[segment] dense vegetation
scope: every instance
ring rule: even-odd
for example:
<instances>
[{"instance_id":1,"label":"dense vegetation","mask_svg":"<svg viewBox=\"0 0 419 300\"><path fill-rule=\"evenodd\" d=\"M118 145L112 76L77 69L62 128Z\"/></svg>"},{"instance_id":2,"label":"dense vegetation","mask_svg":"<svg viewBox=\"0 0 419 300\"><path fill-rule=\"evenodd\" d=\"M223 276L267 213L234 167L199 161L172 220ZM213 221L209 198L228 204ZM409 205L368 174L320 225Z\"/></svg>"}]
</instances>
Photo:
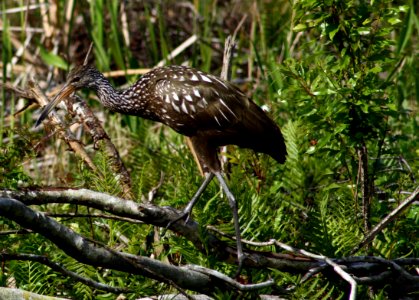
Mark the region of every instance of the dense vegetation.
<instances>
[{"instance_id":1,"label":"dense vegetation","mask_svg":"<svg viewBox=\"0 0 419 300\"><path fill-rule=\"evenodd\" d=\"M276 164L271 158L233 147L226 154L230 185L239 202L242 237L246 240L263 242L274 239L295 247L334 258L368 255L390 259L419 257L418 225L419 209L416 202L381 230L371 242L354 252L367 233L416 189L419 172L418 113L419 79L417 53L417 36L419 25L413 1L244 1L194 1L190 2L162 1L58 1L48 4L43 1L6 1L2 2L1 26L2 82L25 88L31 76L47 92L64 80L70 66L82 63L91 42L94 50L88 60L102 72L151 68L194 34L199 38L173 58L165 60L167 64L188 64L214 74L221 73L224 39L234 31L242 18L247 16L237 35L237 45L232 62L232 80L258 104L265 107L280 126L286 140L288 155L286 165ZM50 131L33 127L39 111L36 105L16 114L27 102L2 85L2 100L0 108L0 189L19 190L51 186L86 188L123 197L123 189L115 177L103 148L92 149L92 141L80 125L74 134L83 141L96 167L95 172L67 149L67 145ZM166 127L143 119L106 112L94 101L89 102L121 155L131 175L133 199L181 209L203 181L182 137ZM147 256L175 264L199 264L233 276L235 268L196 248L190 241L169 231L164 234L157 227L112 219L91 217L94 210L72 204L36 206L37 210L55 214L58 221L82 235L120 251ZM24 230L6 217L1 217L0 253L28 253L44 255L82 276L113 286L129 288L128 299L177 291L174 287L139 275L127 276L121 272L96 268L70 258L42 235ZM46 295L57 295L79 299L114 299L116 295L67 278L36 262L16 259L4 262L0 278L0 286L12 286ZM348 284L329 274L318 274L301 283L302 274L275 269L245 268L241 280L254 283L273 277L276 285L256 292L267 294L283 294L285 287L296 286L285 296L291 299L340 299L348 297ZM232 217L228 204L216 184L212 183L194 210L193 217L202 227L211 225L228 234L233 234ZM390 285L358 286L357 293L361 299L397 298L398 290ZM138 74L111 78L115 86L123 86L137 80ZM225 299L230 295L222 290L213 292L213 296ZM278 247L268 246L257 250L280 252ZM162 179L161 185L149 199L149 193ZM94 98L93 93L83 92L83 98ZM67 125L75 121L66 116ZM241 294L252 299L255 294Z\"/></svg>"}]
</instances>

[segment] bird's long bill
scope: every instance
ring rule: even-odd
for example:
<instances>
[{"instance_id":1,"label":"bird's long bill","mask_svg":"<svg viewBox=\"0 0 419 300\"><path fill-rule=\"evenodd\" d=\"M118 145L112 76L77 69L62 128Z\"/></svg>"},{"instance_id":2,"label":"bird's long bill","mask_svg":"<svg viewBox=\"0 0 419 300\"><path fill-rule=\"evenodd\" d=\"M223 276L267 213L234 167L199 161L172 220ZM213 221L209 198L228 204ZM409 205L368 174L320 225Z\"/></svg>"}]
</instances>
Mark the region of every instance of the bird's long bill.
<instances>
[{"instance_id":1,"label":"bird's long bill","mask_svg":"<svg viewBox=\"0 0 419 300\"><path fill-rule=\"evenodd\" d=\"M65 85L55 97L54 99L45 106L43 108L40 116L36 122L34 127L37 127L49 114L60 101L70 95L76 89L71 85Z\"/></svg>"}]
</instances>

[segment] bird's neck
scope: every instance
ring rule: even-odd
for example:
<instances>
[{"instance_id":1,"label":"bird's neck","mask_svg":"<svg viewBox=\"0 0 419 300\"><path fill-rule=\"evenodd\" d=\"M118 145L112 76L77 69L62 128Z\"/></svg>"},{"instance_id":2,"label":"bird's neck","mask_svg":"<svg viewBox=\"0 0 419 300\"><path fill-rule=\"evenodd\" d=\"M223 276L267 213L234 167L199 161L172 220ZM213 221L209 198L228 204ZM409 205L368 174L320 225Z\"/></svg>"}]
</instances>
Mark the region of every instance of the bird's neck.
<instances>
[{"instance_id":1,"label":"bird's neck","mask_svg":"<svg viewBox=\"0 0 419 300\"><path fill-rule=\"evenodd\" d=\"M114 88L106 78L102 75L101 77L97 79L96 83L93 88L94 88L99 98L101 103L107 108L112 111L123 113L129 113L132 108L132 93L129 93L131 87L124 90L118 90Z\"/></svg>"}]
</instances>

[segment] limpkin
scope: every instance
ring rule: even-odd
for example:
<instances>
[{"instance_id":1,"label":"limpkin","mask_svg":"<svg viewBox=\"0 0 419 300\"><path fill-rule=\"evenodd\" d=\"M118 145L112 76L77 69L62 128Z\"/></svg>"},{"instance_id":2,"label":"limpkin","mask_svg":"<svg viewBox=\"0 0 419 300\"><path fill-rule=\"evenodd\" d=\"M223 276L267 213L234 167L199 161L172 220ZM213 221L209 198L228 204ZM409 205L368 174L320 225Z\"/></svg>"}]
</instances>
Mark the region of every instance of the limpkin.
<instances>
[{"instance_id":1,"label":"limpkin","mask_svg":"<svg viewBox=\"0 0 419 300\"><path fill-rule=\"evenodd\" d=\"M270 155L281 164L285 162L286 150L284 140L279 128L266 113L236 87L230 83L217 77L192 68L181 66L174 66L158 67L143 75L135 84L124 90L115 90L103 74L91 66L79 66L70 71L66 83L62 89L50 103L44 107L35 126L39 125L59 102L76 90L83 88L89 88L95 90L101 103L112 111L141 117L163 123L183 135L189 137L191 146L205 174L204 181L183 211L182 217L187 222L194 205L207 186L215 176L226 195L233 212L233 216L237 245L238 264L240 272L244 258L240 235L237 203L235 199L223 177L218 152L218 147L226 145L234 145Z\"/></svg>"}]
</instances>

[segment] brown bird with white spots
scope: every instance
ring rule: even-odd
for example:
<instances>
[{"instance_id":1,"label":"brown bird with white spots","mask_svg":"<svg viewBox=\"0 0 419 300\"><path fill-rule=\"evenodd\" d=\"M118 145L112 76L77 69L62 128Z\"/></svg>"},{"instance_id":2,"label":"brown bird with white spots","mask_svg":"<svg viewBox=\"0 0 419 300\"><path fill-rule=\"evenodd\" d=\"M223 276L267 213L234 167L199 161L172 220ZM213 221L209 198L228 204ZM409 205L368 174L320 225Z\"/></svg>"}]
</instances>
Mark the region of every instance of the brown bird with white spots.
<instances>
[{"instance_id":1,"label":"brown bird with white spots","mask_svg":"<svg viewBox=\"0 0 419 300\"><path fill-rule=\"evenodd\" d=\"M266 113L232 84L217 77L189 67L177 66L158 67L145 74L137 82L127 89L123 90L115 90L104 76L96 68L89 66L79 66L70 71L66 84L56 97L44 108L36 123L37 127L61 100L76 90L83 88L89 88L95 90L102 104L112 111L137 116L166 124L177 132L190 138L191 145L205 175L204 181L196 193L183 211L182 217L175 221L185 218L187 222L194 205L207 186L215 176L219 182L228 199L233 212L234 225L237 239L238 272L240 272L244 259L244 255L241 242L237 203L224 180L218 155L218 147L226 145L236 145L240 147L253 149L254 151L268 154L281 164L285 162L286 149L283 137L277 125L268 117Z\"/></svg>"}]
</instances>

